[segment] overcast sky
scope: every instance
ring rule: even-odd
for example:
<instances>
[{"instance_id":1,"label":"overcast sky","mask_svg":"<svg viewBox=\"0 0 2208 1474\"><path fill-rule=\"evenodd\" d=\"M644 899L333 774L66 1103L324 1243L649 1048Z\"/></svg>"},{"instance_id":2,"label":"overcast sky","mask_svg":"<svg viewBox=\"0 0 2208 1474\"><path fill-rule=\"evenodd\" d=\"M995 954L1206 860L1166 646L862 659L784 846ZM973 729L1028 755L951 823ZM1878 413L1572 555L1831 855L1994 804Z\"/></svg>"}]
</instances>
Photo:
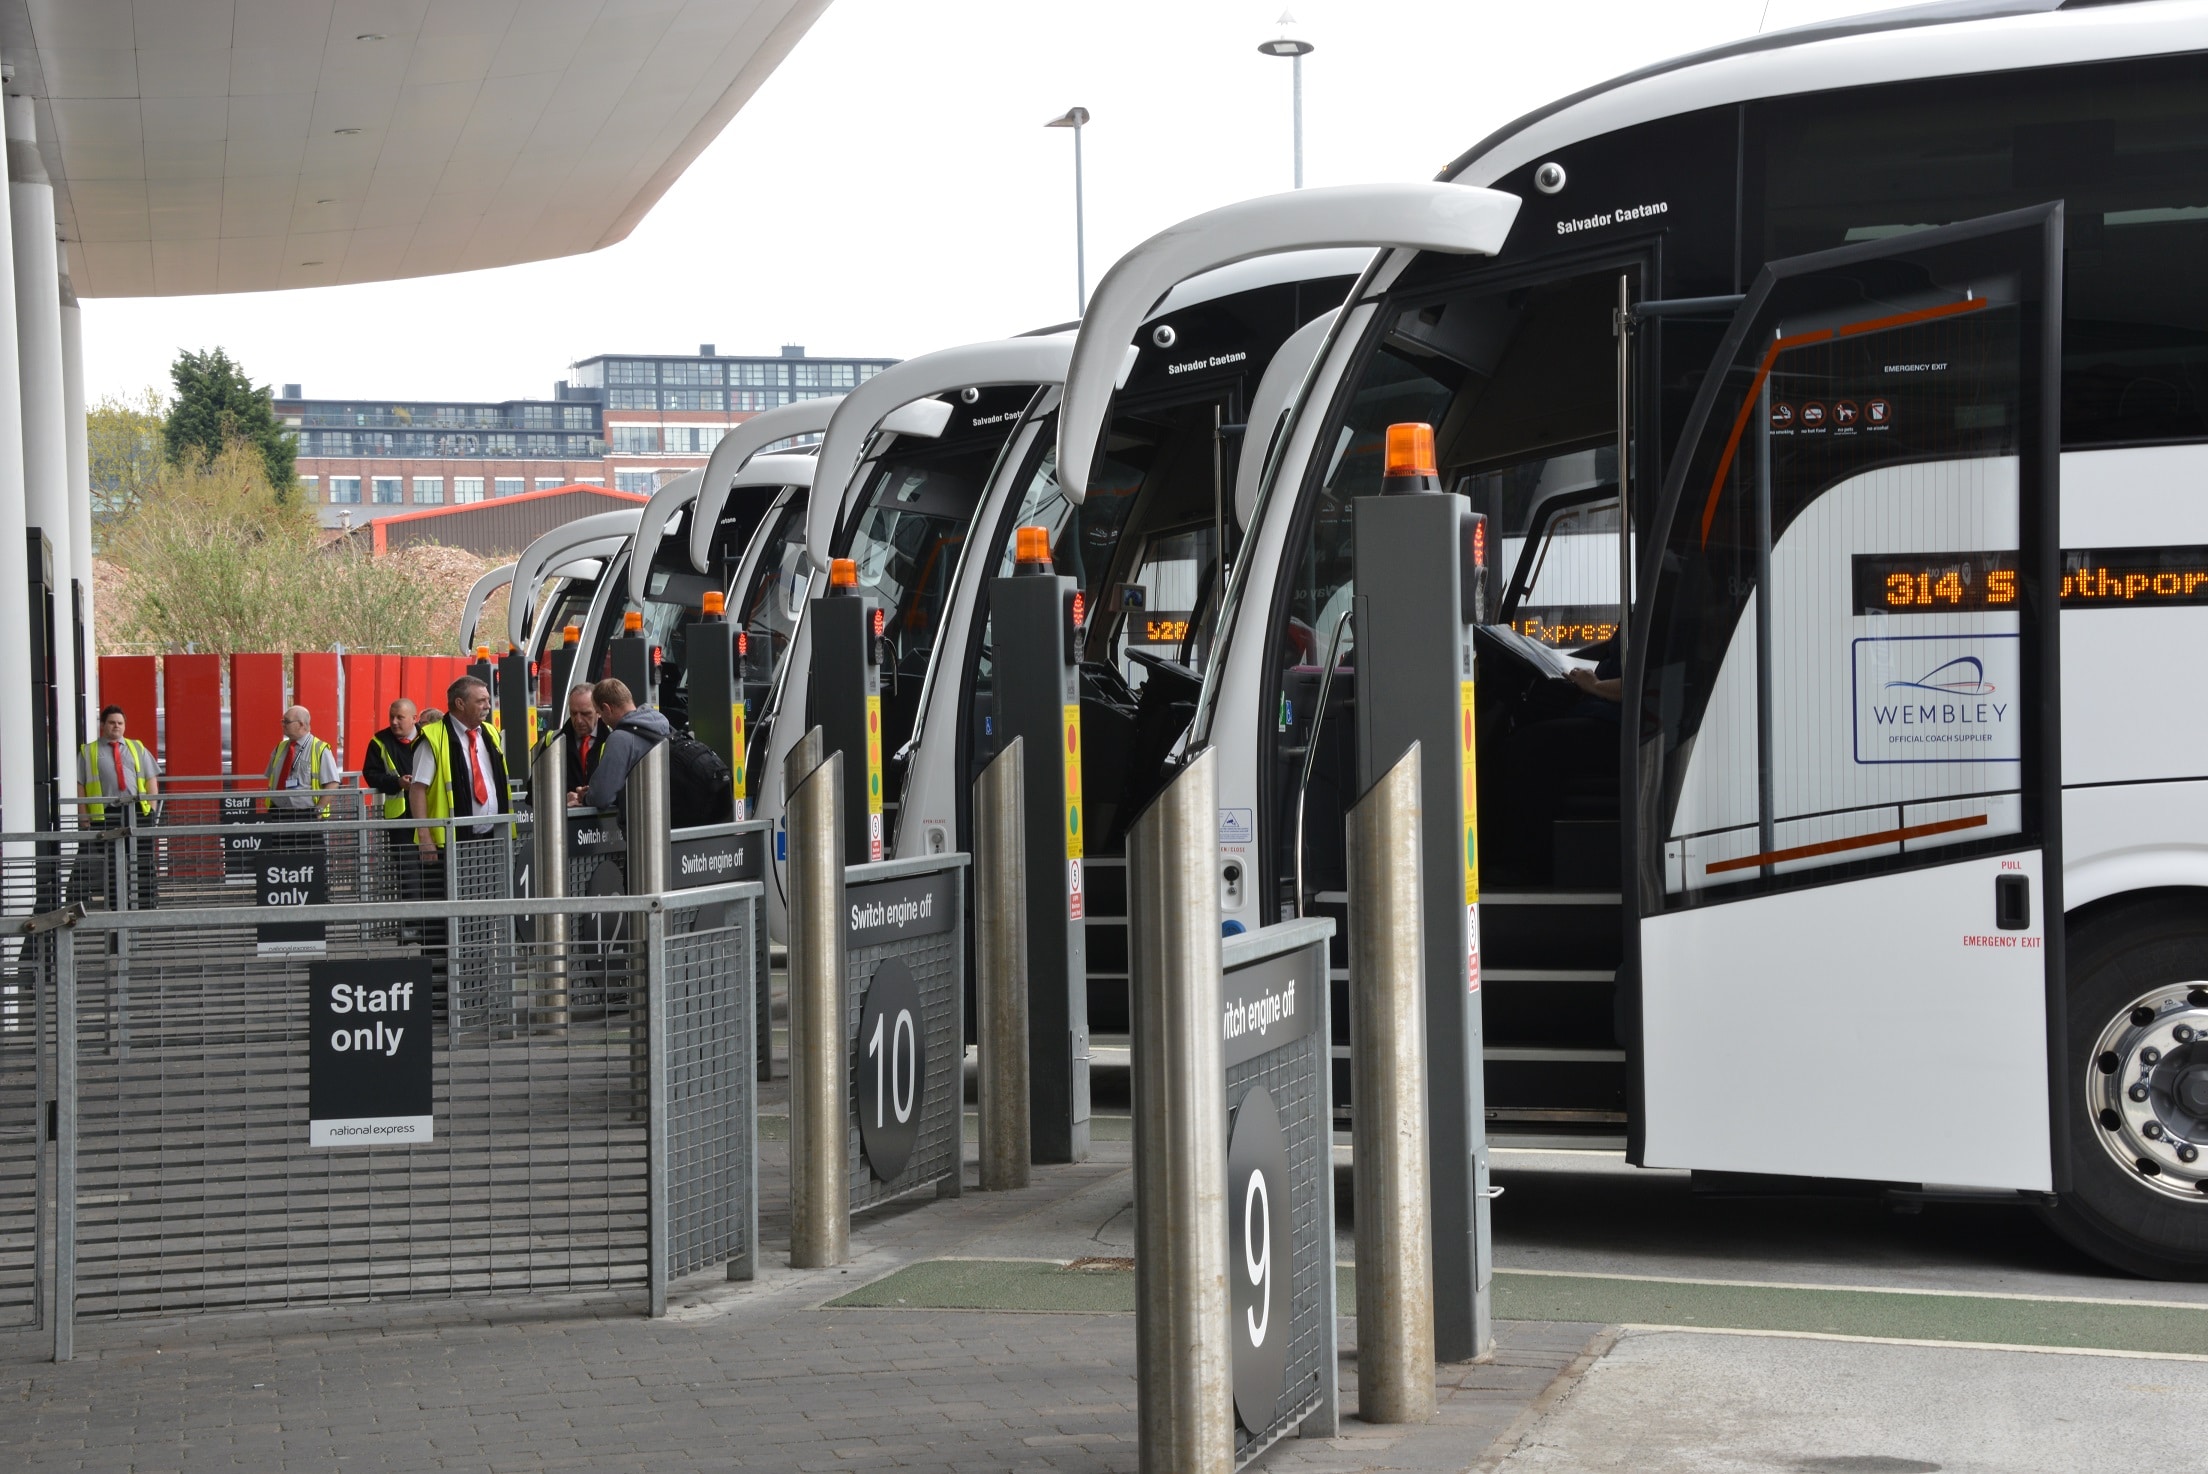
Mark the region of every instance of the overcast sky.
<instances>
[{"instance_id":1,"label":"overcast sky","mask_svg":"<svg viewBox=\"0 0 2208 1474\"><path fill-rule=\"evenodd\" d=\"M1304 60L1306 185L1424 179L1498 125L1557 96L1652 61L1756 32L1885 5L1838 0L1120 0L835 0L809 35L625 242L589 255L477 273L356 286L227 296L89 300L83 305L89 395L162 387L177 349L225 346L258 382L299 382L312 397L500 399L548 395L573 361L598 353L770 352L800 342L812 353L899 357L1066 320L1075 314L1071 134L1041 125L1076 104L1094 115L1084 134L1089 282L1145 236L1200 210L1292 185L1289 63L1256 53L1287 3L1316 52Z\"/></svg>"}]
</instances>

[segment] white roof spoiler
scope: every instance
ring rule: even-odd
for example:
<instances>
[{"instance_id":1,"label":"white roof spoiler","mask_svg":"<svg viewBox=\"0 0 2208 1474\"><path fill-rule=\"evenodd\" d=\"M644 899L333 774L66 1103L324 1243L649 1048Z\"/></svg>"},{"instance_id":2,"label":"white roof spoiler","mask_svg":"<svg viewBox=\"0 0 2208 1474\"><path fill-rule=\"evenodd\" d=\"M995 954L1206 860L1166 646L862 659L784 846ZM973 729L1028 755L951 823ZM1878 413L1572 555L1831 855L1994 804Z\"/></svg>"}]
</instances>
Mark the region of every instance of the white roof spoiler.
<instances>
[{"instance_id":1,"label":"white roof spoiler","mask_svg":"<svg viewBox=\"0 0 2208 1474\"><path fill-rule=\"evenodd\" d=\"M1522 201L1501 191L1434 182L1314 188L1258 198L1202 213L1159 233L1124 255L1099 282L1082 320L1059 414L1057 466L1061 490L1076 503L1082 501L1115 388L1123 374L1127 350L1140 326L1173 288L1196 274L1276 252L1343 247L1397 248L1491 255L1502 246Z\"/></svg>"},{"instance_id":2,"label":"white roof spoiler","mask_svg":"<svg viewBox=\"0 0 2208 1474\"><path fill-rule=\"evenodd\" d=\"M604 561L602 557L590 556L576 558L553 569L548 577L552 579L578 579L595 580L604 572Z\"/></svg>"},{"instance_id":3,"label":"white roof spoiler","mask_svg":"<svg viewBox=\"0 0 2208 1474\"><path fill-rule=\"evenodd\" d=\"M1252 530L1256 500L1265 462L1315 358L1342 309L1335 308L1320 315L1287 337L1266 367L1251 400L1235 478L1235 513L1238 525L1247 532Z\"/></svg>"},{"instance_id":4,"label":"white roof spoiler","mask_svg":"<svg viewBox=\"0 0 2208 1474\"><path fill-rule=\"evenodd\" d=\"M694 570L704 573L712 529L719 524L733 477L751 457L766 446L798 436L824 432L842 394L809 400L801 400L767 409L734 426L714 447L703 472L702 487L691 526L690 557Z\"/></svg>"},{"instance_id":5,"label":"white roof spoiler","mask_svg":"<svg viewBox=\"0 0 2208 1474\"><path fill-rule=\"evenodd\" d=\"M528 546L517 561L508 613L509 641L517 648L525 648L536 593L553 567L577 557L611 555L634 530L638 516L637 508L621 508L573 520L546 532Z\"/></svg>"},{"instance_id":6,"label":"white roof spoiler","mask_svg":"<svg viewBox=\"0 0 2208 1474\"><path fill-rule=\"evenodd\" d=\"M679 475L656 490L639 513L634 542L642 555L630 559L628 577L631 600L641 603L645 598L652 558L664 534L664 529L677 510L698 500L703 480L702 470Z\"/></svg>"},{"instance_id":7,"label":"white roof spoiler","mask_svg":"<svg viewBox=\"0 0 2208 1474\"><path fill-rule=\"evenodd\" d=\"M517 564L508 563L485 573L471 586L465 600L459 626L460 650L463 655L472 655L476 642L476 634L483 607L490 595L512 583Z\"/></svg>"},{"instance_id":8,"label":"white roof spoiler","mask_svg":"<svg viewBox=\"0 0 2208 1474\"><path fill-rule=\"evenodd\" d=\"M885 369L847 395L831 421L820 450L813 495L808 504L805 547L814 566L825 567L841 503L867 443L877 429L897 430L888 420L892 411L939 394L969 388L1062 383L1075 342L1071 334L1046 337L1018 338L971 344L925 354ZM941 408L947 422L951 407L946 402Z\"/></svg>"}]
</instances>

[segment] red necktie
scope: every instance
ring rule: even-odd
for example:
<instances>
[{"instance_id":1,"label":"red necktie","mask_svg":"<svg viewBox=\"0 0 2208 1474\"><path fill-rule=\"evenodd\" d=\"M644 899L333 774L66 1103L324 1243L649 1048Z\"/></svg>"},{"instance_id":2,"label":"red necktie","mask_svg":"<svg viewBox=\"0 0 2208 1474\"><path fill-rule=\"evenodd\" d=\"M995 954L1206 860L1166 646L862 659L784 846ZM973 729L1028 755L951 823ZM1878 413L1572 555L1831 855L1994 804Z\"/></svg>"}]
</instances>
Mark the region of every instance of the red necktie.
<instances>
[{"instance_id":1,"label":"red necktie","mask_svg":"<svg viewBox=\"0 0 2208 1474\"><path fill-rule=\"evenodd\" d=\"M590 748L590 734L586 731L579 733L579 744L578 767L587 773L588 765L588 756Z\"/></svg>"},{"instance_id":2,"label":"red necktie","mask_svg":"<svg viewBox=\"0 0 2208 1474\"><path fill-rule=\"evenodd\" d=\"M295 751L294 744L290 739L285 739L282 758L275 771L271 784L272 789L282 789L291 770Z\"/></svg>"},{"instance_id":3,"label":"red necktie","mask_svg":"<svg viewBox=\"0 0 2208 1474\"><path fill-rule=\"evenodd\" d=\"M120 742L111 742L111 753L116 775L116 790L119 794L128 793L130 789L129 777L125 769L122 750Z\"/></svg>"},{"instance_id":4,"label":"red necktie","mask_svg":"<svg viewBox=\"0 0 2208 1474\"><path fill-rule=\"evenodd\" d=\"M471 769L473 796L479 813L490 798L484 770L487 763L487 755L480 734L480 729L470 730L471 751L469 765Z\"/></svg>"}]
</instances>

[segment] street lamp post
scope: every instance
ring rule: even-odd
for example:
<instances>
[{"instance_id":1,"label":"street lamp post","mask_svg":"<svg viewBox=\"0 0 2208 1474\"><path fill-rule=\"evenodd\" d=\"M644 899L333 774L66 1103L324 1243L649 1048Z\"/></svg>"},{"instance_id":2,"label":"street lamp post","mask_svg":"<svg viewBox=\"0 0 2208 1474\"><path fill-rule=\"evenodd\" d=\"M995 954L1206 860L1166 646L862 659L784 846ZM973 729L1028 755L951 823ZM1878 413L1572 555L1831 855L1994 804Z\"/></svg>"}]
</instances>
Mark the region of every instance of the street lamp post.
<instances>
[{"instance_id":1,"label":"street lamp post","mask_svg":"<svg viewBox=\"0 0 2208 1474\"><path fill-rule=\"evenodd\" d=\"M1316 48L1311 43L1283 35L1260 43L1258 49L1264 55L1289 58L1292 62L1294 187L1301 190L1303 182L1301 60ZM1293 22L1293 16L1284 14L1280 20L1284 26Z\"/></svg>"},{"instance_id":2,"label":"street lamp post","mask_svg":"<svg viewBox=\"0 0 2208 1474\"><path fill-rule=\"evenodd\" d=\"M1081 129L1092 117L1086 108L1077 106L1070 109L1063 115L1046 123L1046 127L1072 129L1074 138L1077 289L1077 318L1085 314L1086 293L1085 286L1085 234Z\"/></svg>"}]
</instances>

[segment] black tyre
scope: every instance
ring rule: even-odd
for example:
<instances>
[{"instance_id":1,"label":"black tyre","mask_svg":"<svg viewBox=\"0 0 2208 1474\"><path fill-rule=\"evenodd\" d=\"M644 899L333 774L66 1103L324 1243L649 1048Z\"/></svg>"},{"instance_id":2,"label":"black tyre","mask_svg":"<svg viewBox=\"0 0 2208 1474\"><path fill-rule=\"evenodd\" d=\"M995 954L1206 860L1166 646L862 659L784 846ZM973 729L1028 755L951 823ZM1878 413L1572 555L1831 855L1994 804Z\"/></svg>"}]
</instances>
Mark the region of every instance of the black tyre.
<instances>
[{"instance_id":1,"label":"black tyre","mask_svg":"<svg viewBox=\"0 0 2208 1474\"><path fill-rule=\"evenodd\" d=\"M2102 1262L2151 1279L2208 1280L2208 902L2182 900L2120 908L2080 925L2069 937L2068 1045L2064 1073L2072 1093L2071 1188L2044 1217L2061 1236Z\"/></svg>"}]
</instances>

